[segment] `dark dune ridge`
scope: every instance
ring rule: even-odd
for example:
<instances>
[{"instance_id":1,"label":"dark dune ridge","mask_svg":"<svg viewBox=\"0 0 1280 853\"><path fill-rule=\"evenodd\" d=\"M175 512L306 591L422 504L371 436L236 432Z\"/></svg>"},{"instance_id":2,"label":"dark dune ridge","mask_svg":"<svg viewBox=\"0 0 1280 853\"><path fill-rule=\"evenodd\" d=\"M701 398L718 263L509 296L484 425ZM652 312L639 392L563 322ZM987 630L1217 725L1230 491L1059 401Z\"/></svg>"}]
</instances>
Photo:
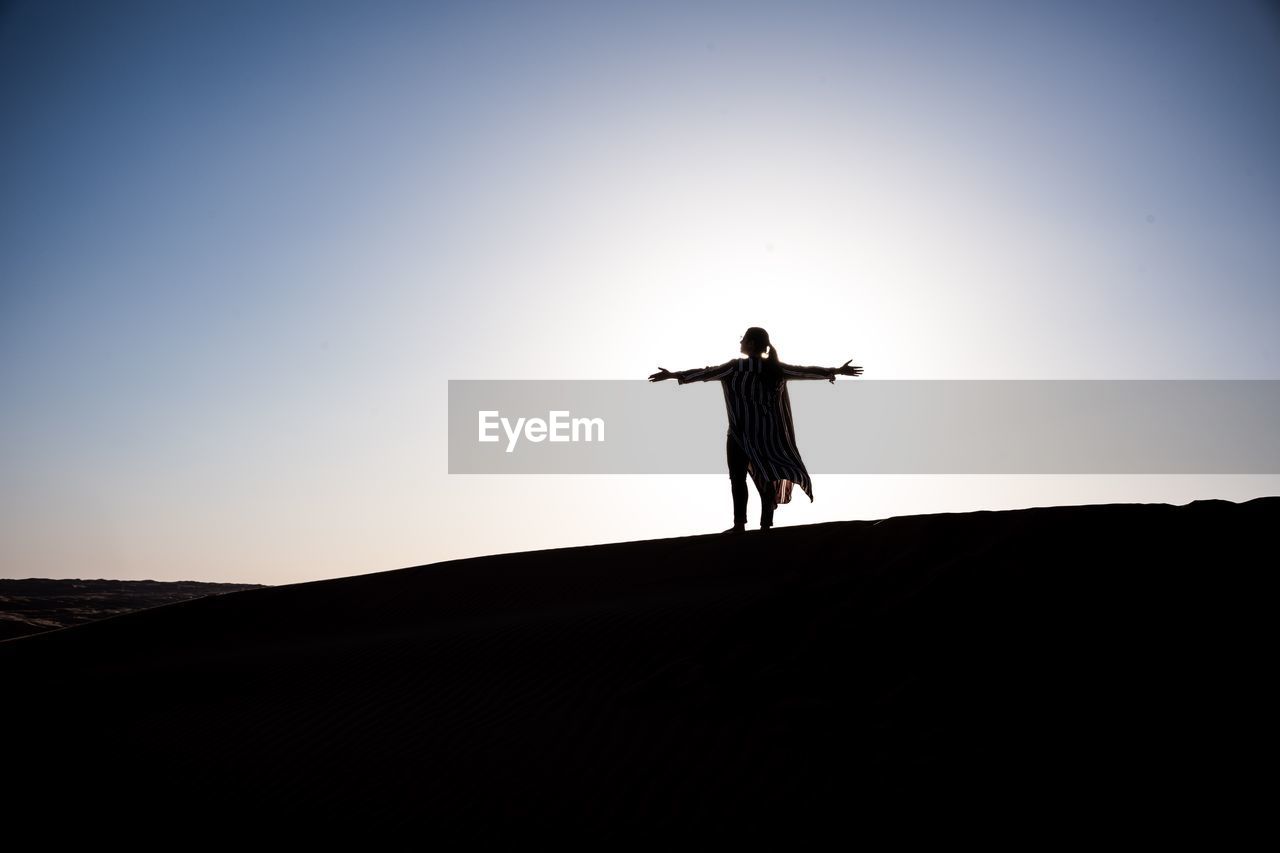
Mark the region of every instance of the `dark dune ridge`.
<instances>
[{"instance_id":1,"label":"dark dune ridge","mask_svg":"<svg viewBox=\"0 0 1280 853\"><path fill-rule=\"evenodd\" d=\"M708 535L500 555L200 598L0 643L12 814L183 825L241 827L257 820L311 830L366 826L419 833L493 835L540 829L601 837L705 828L721 838L789 828L856 834L890 813L930 820L946 809L995 823L1038 814L1053 827L1172 827L1190 819L1242 818L1261 808L1265 787L1249 780L1271 726L1269 646L1263 641L1280 496L1239 503L1111 504L917 516L788 527L736 537Z\"/></svg>"},{"instance_id":2,"label":"dark dune ridge","mask_svg":"<svg viewBox=\"0 0 1280 853\"><path fill-rule=\"evenodd\" d=\"M209 595L262 587L266 585L181 581L27 578L23 579L0 579L0 640L63 628L142 609Z\"/></svg>"}]
</instances>

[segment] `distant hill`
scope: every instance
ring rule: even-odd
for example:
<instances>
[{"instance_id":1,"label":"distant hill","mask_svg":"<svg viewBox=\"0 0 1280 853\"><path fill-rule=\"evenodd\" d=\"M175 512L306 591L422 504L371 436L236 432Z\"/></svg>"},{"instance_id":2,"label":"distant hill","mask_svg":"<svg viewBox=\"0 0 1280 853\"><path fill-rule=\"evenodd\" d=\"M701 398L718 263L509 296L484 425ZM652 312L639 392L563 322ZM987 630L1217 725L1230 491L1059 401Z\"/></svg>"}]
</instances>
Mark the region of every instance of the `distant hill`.
<instances>
[{"instance_id":1,"label":"distant hill","mask_svg":"<svg viewBox=\"0 0 1280 853\"><path fill-rule=\"evenodd\" d=\"M1231 832L1261 806L1267 789L1256 773L1274 724L1267 697L1274 668L1268 633L1280 496L1239 503L1116 504L937 514L609 544L481 557L351 577L210 595L0 643L6 757L24 783L4 804L27 820L120 820L191 833L192 823L238 831L265 824L292 833L374 827L428 841L446 836L525 838L532 832L615 841L643 834L698 832L741 842L771 831L862 838L871 826L951 825L940 815L959 812L996 830L1035 815L1045 840L1069 831L1182 835L1196 821Z\"/></svg>"},{"instance_id":2,"label":"distant hill","mask_svg":"<svg viewBox=\"0 0 1280 853\"><path fill-rule=\"evenodd\" d=\"M0 579L0 640L63 628L147 608L214 594L265 587L259 584L209 583L189 581L166 582L150 580L127 581L103 579L62 579L28 578L24 579Z\"/></svg>"}]
</instances>

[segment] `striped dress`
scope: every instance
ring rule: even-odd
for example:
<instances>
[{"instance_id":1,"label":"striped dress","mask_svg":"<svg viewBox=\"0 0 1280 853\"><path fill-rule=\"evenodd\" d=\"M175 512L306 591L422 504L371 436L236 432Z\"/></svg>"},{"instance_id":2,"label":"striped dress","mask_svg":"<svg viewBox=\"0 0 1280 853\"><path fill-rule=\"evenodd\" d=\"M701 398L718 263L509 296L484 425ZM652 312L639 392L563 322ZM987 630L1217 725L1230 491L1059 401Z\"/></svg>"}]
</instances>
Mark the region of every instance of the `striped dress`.
<instances>
[{"instance_id":1,"label":"striped dress","mask_svg":"<svg viewBox=\"0 0 1280 853\"><path fill-rule=\"evenodd\" d=\"M790 503L793 484L798 484L813 502L812 483L797 447L786 380L770 391L762 373L763 359L753 356L733 359L720 365L674 373L679 383L719 380L722 386L729 420L728 435L735 439L748 457L748 472L761 495L774 494L776 505ZM789 365L782 364L785 379L829 379L832 375L829 368Z\"/></svg>"}]
</instances>

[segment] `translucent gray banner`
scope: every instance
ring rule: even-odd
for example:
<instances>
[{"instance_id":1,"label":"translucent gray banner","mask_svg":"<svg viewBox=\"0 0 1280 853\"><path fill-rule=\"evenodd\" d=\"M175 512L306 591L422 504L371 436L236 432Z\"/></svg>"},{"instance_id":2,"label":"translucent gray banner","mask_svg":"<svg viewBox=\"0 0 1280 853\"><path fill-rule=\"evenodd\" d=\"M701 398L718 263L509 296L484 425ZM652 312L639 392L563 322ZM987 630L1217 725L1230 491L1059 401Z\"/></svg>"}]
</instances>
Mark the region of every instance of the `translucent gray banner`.
<instances>
[{"instance_id":1,"label":"translucent gray banner","mask_svg":"<svg viewBox=\"0 0 1280 853\"><path fill-rule=\"evenodd\" d=\"M874 380L842 378L835 381L793 381L788 384L798 449L812 474L1280 474L1280 380ZM657 383L641 380L450 380L448 384L449 474L720 474L726 471L725 447L728 419L721 383Z\"/></svg>"}]
</instances>

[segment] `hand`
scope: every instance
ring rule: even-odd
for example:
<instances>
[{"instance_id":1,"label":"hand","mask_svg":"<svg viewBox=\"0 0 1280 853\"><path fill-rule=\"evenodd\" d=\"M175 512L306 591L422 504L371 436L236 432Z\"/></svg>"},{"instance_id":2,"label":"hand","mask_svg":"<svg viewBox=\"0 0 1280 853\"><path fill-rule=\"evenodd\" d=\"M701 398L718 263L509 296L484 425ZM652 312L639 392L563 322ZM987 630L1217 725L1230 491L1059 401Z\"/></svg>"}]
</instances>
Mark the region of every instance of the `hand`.
<instances>
[{"instance_id":1,"label":"hand","mask_svg":"<svg viewBox=\"0 0 1280 853\"><path fill-rule=\"evenodd\" d=\"M654 382L661 381L672 378L675 378L675 374L664 368L659 367L659 372L652 374L648 377L649 380Z\"/></svg>"},{"instance_id":2,"label":"hand","mask_svg":"<svg viewBox=\"0 0 1280 853\"><path fill-rule=\"evenodd\" d=\"M850 366L852 358L843 365L837 368L831 379L833 383L836 375L843 375L858 376L862 374L863 370L862 366Z\"/></svg>"}]
</instances>

